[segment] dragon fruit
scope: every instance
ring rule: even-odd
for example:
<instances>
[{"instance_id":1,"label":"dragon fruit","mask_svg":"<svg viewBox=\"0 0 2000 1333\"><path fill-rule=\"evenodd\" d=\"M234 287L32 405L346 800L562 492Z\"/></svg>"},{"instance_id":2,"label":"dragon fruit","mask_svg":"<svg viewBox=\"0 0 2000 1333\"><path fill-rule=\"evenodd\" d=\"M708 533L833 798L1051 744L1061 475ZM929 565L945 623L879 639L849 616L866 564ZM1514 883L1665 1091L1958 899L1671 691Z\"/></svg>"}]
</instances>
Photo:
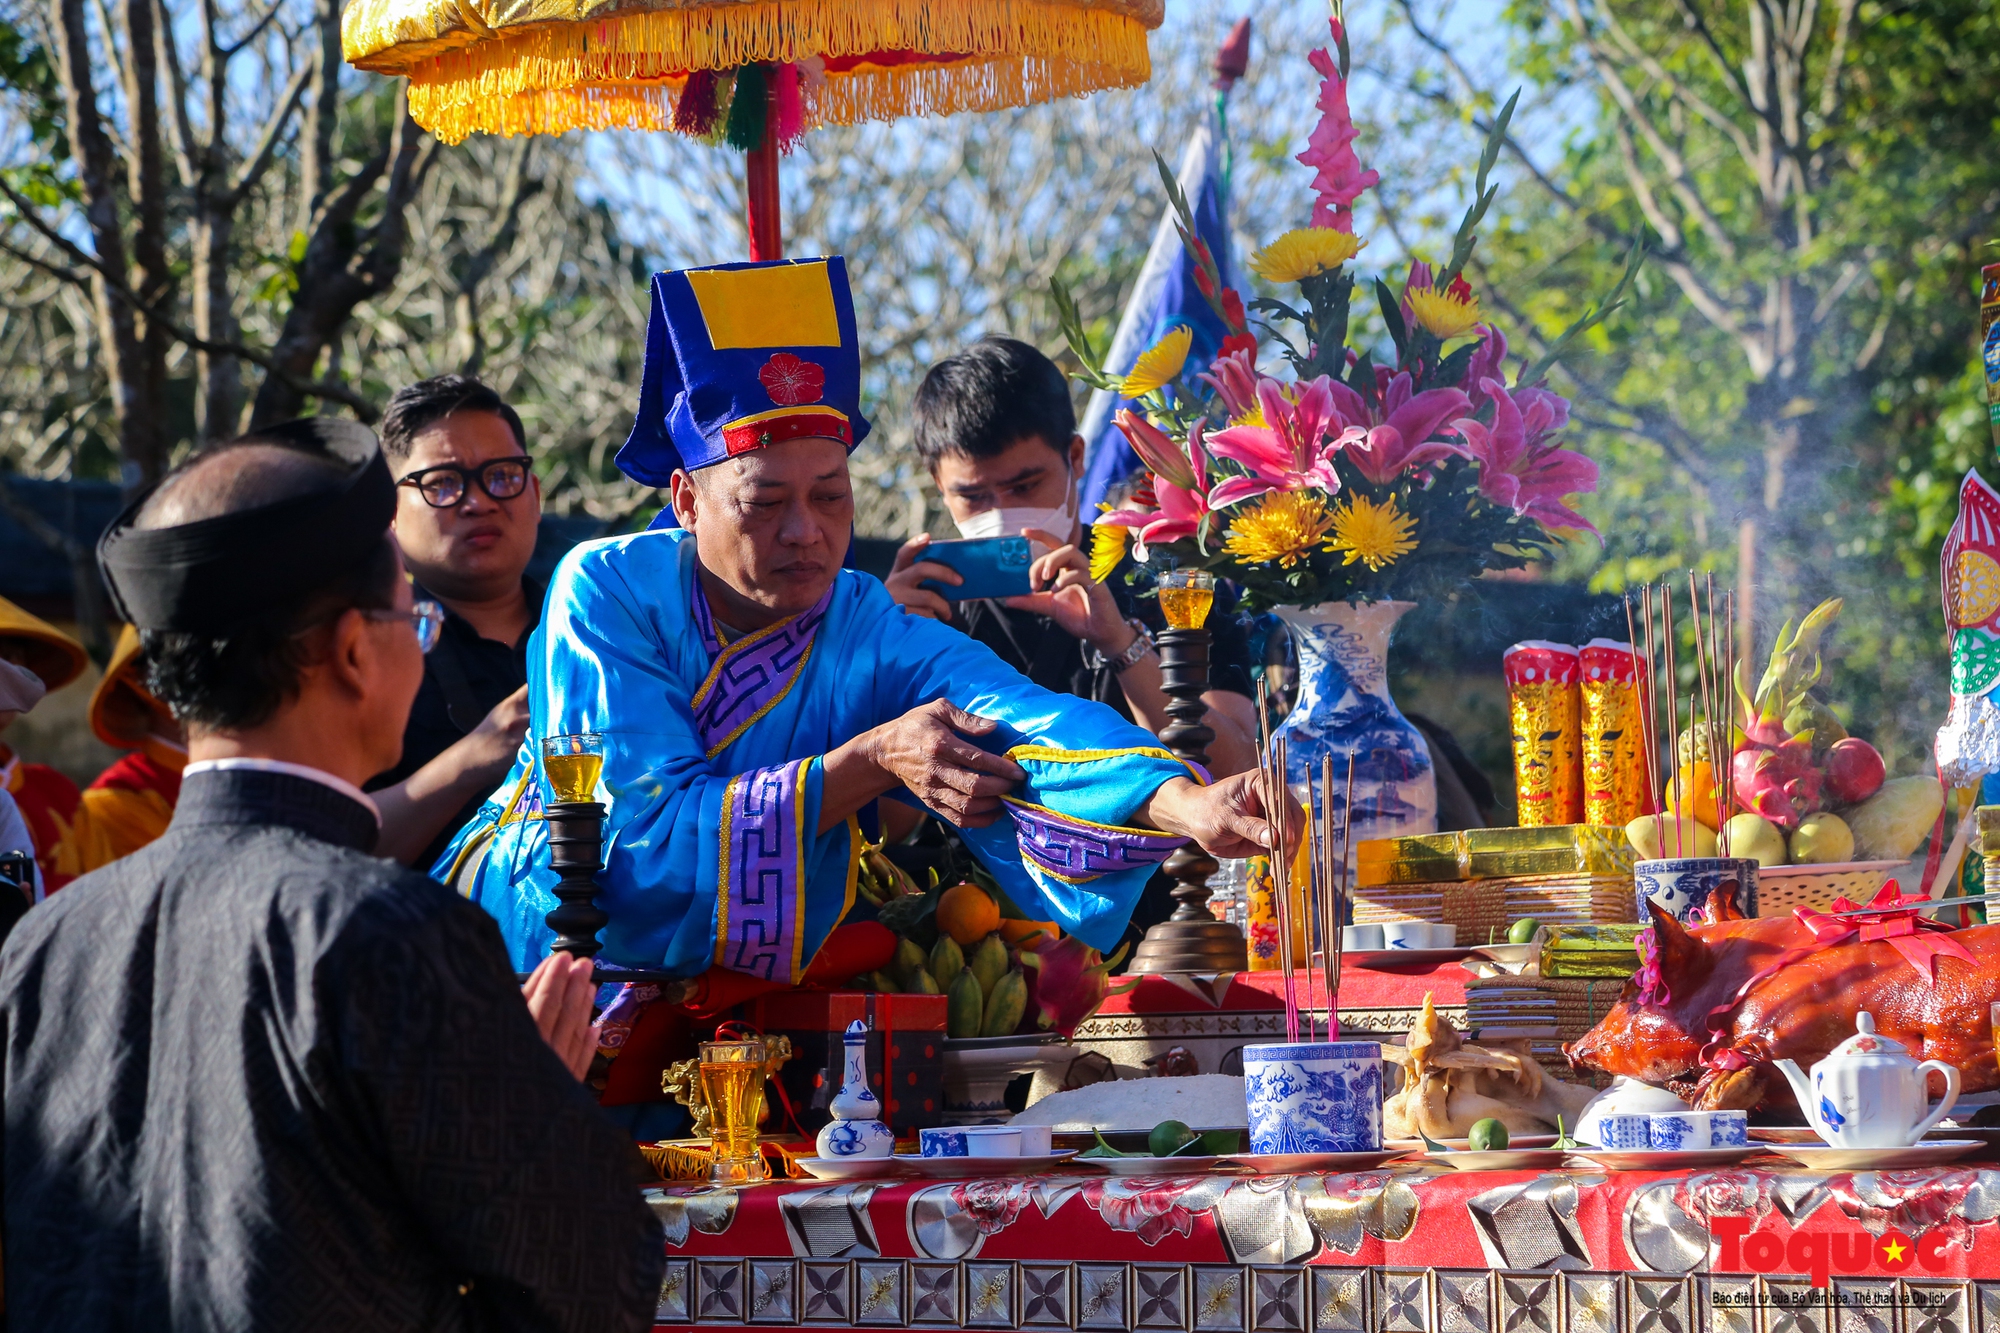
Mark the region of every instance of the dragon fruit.
<instances>
[{"instance_id":1,"label":"dragon fruit","mask_svg":"<svg viewBox=\"0 0 2000 1333\"><path fill-rule=\"evenodd\" d=\"M1112 995L1125 993L1137 985L1137 977L1112 987L1107 974L1122 960L1128 946L1122 945L1107 961L1094 949L1070 934L1052 940L1044 938L1035 949L1022 948L1020 962L1035 973L1033 995L1039 1027L1053 1030L1067 1040Z\"/></svg>"},{"instance_id":2,"label":"dragon fruit","mask_svg":"<svg viewBox=\"0 0 2000 1333\"><path fill-rule=\"evenodd\" d=\"M1837 598L1822 602L1795 627L1788 620L1775 640L1771 657L1753 695L1748 686L1747 663L1738 662L1734 685L1747 723L1731 763L1731 785L1738 805L1789 832L1804 815L1820 809L1823 775L1814 762L1814 729L1788 730L1787 720L1810 716L1810 710L1800 707L1823 671L1818 649L1821 636L1841 612L1843 602Z\"/></svg>"}]
</instances>

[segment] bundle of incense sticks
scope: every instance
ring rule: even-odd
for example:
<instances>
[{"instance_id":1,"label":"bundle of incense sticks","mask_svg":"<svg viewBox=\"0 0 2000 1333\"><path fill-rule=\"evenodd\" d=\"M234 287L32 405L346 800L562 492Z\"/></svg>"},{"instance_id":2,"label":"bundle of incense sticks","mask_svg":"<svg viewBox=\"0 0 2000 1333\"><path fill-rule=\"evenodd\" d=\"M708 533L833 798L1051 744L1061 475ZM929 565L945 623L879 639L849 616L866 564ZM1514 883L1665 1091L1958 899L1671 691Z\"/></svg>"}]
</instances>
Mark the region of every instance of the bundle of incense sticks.
<instances>
[{"instance_id":1,"label":"bundle of incense sticks","mask_svg":"<svg viewBox=\"0 0 2000 1333\"><path fill-rule=\"evenodd\" d=\"M1691 745L1688 764L1681 763L1679 740L1681 733L1679 638L1676 632L1671 583L1658 585L1640 588L1638 624L1634 624L1631 597L1626 598L1627 625L1636 649L1642 646L1637 632L1643 630L1643 650L1649 668L1642 679L1640 706L1647 735L1644 747L1651 790L1666 797L1654 814L1661 856L1686 857L1685 820L1696 818L1685 786L1696 753ZM1729 856L1728 820L1732 754L1737 721L1735 685L1738 645L1732 593L1725 592L1718 612L1712 573L1699 580L1693 570L1687 571L1687 614L1694 652L1693 677L1688 695L1686 732L1702 740L1702 750L1710 767L1713 808L1708 812L1719 835L1720 855ZM1658 680L1666 681L1664 756L1662 760ZM1656 764L1663 761L1668 767L1664 790ZM1667 807L1671 807L1673 837L1666 839Z\"/></svg>"},{"instance_id":2,"label":"bundle of incense sticks","mask_svg":"<svg viewBox=\"0 0 2000 1333\"><path fill-rule=\"evenodd\" d=\"M1307 857L1307 892L1294 900L1292 878L1296 853L1286 827L1288 753L1286 738L1270 734L1267 693L1260 682L1258 702L1260 765L1266 815L1272 830L1271 866L1288 1041L1297 1042L1300 1034L1300 1005L1296 981L1295 924L1305 926L1307 976L1304 1031L1309 1042L1322 1037L1312 999L1315 984L1326 1000L1324 1040L1337 1040L1339 1029L1337 994L1342 966L1341 927L1345 920L1355 756L1348 757L1345 797L1336 834L1333 809L1334 775L1332 756L1323 756L1317 783L1309 767L1306 773ZM1304 911L1305 921L1295 923L1294 912Z\"/></svg>"}]
</instances>

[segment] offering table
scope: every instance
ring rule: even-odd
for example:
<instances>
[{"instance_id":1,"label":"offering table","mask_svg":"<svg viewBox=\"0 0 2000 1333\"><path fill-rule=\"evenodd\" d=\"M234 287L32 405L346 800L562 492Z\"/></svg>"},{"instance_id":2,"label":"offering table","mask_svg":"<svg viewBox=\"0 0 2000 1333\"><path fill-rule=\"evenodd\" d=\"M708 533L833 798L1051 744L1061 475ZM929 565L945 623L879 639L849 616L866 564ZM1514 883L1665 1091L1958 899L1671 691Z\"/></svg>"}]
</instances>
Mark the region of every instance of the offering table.
<instances>
[{"instance_id":1,"label":"offering table","mask_svg":"<svg viewBox=\"0 0 2000 1333\"><path fill-rule=\"evenodd\" d=\"M1896 1172L1827 1174L1757 1158L1754 1166L1686 1172L1459 1172L1420 1160L1346 1175L1173 1175L1115 1178L1087 1169L953 1181L897 1179L845 1184L793 1180L739 1188L668 1184L648 1192L666 1227L668 1264L658 1315L659 1328L826 1327L1141 1330L1313 1333L1323 1330L1540 1330L1544 1333L1836 1333L2000 1333L2000 1171L1978 1163Z\"/></svg>"}]
</instances>

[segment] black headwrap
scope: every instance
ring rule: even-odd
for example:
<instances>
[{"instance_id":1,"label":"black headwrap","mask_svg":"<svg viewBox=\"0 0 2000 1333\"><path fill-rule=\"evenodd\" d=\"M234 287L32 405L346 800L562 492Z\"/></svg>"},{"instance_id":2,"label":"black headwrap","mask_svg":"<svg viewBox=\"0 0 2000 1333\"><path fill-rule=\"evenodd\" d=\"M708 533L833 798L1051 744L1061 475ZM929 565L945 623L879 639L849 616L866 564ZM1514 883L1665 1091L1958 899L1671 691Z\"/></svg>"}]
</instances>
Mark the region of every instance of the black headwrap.
<instances>
[{"instance_id":1,"label":"black headwrap","mask_svg":"<svg viewBox=\"0 0 2000 1333\"><path fill-rule=\"evenodd\" d=\"M171 527L139 530L131 526L153 488L137 496L112 523L98 543L97 555L117 611L139 629L221 636L275 606L297 602L375 551L395 513L395 485L374 433L355 421L323 417L294 420L258 430L231 444L268 444L311 453L348 469L343 486Z\"/></svg>"}]
</instances>

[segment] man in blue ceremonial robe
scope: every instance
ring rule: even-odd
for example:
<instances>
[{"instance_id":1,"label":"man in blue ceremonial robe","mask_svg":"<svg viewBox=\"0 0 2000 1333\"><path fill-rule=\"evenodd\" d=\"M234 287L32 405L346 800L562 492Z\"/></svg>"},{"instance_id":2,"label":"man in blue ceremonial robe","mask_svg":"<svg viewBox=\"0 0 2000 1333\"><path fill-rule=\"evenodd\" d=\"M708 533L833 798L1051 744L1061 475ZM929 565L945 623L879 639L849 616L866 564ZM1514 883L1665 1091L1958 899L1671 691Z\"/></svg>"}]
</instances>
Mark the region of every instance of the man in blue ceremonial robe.
<instances>
[{"instance_id":1,"label":"man in blue ceremonial robe","mask_svg":"<svg viewBox=\"0 0 2000 1333\"><path fill-rule=\"evenodd\" d=\"M671 508L649 532L582 544L560 562L528 654L532 723L513 772L435 870L495 916L522 971L546 953L553 935L543 918L555 906L539 756L541 737L596 732L604 744L603 961L693 976L713 966L792 984L854 903L863 811L883 795L916 801L954 824L1020 907L1105 950L1114 945L1152 869L1190 837L1219 857L1261 853L1269 837L1252 773L1214 783L1105 706L1035 687L971 638L897 607L877 579L842 568L854 514L846 456L870 429L859 413L859 353L844 261L836 257L656 274L639 413L617 463L633 479L670 490Z\"/></svg>"}]
</instances>

